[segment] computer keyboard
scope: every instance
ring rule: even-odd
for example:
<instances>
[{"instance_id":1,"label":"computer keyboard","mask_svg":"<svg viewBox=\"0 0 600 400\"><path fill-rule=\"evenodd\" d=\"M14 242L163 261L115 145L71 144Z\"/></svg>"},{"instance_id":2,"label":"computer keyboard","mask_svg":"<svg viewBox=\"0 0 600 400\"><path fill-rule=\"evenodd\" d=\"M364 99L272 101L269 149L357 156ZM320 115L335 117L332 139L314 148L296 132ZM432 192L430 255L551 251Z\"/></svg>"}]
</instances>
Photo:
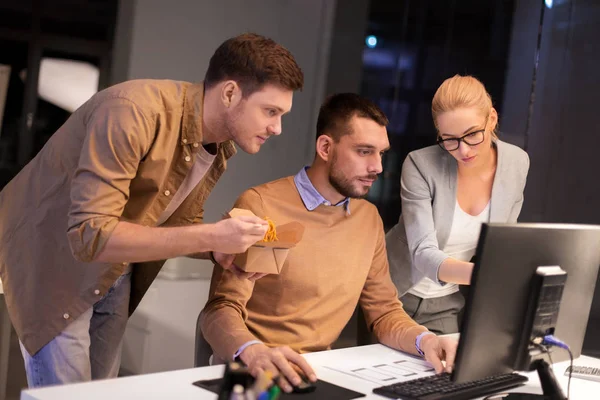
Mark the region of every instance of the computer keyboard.
<instances>
[{"instance_id":1,"label":"computer keyboard","mask_svg":"<svg viewBox=\"0 0 600 400\"><path fill-rule=\"evenodd\" d=\"M600 368L596 368L583 366L573 366L572 377L575 378L585 379L600 382ZM570 366L565 370L565 375L568 376L571 368Z\"/></svg>"},{"instance_id":2,"label":"computer keyboard","mask_svg":"<svg viewBox=\"0 0 600 400\"><path fill-rule=\"evenodd\" d=\"M458 400L469 399L501 391L522 385L529 379L524 376L512 373L508 374L494 376L480 380L463 383L456 383L452 382L448 373L443 373L413 380L398 383L373 389L374 393L390 398L406 400Z\"/></svg>"}]
</instances>

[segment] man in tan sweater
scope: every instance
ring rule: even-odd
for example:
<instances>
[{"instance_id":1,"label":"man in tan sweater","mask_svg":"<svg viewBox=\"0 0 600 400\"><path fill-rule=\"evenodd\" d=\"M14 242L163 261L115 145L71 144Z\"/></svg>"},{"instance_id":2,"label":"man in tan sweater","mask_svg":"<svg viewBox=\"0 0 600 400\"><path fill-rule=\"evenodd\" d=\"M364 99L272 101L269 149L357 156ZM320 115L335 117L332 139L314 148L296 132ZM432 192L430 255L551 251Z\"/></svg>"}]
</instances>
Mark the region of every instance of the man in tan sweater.
<instances>
[{"instance_id":1,"label":"man in tan sweater","mask_svg":"<svg viewBox=\"0 0 600 400\"><path fill-rule=\"evenodd\" d=\"M283 178L248 190L237 200L235 207L247 209L262 217L268 216L279 225L299 220L306 228L302 241L291 250L279 275L269 275L257 281L241 281L230 272L221 268L214 269L208 302L201 316L202 332L217 357L227 360L240 358L254 374L267 370L282 375L281 386L287 391L291 390L290 382L296 386L300 378L290 363L296 364L312 380L316 380L315 373L298 353L327 350L338 337L359 302L363 310L369 327L382 344L410 353L423 355L440 373L443 369L442 360L446 359L446 369L452 368L457 344L455 340L437 337L412 320L403 309L389 274L382 220L375 206L361 198L366 195L382 170L382 155L389 147L386 126L388 121L384 114L375 104L355 94L340 94L330 97L321 108L317 125L316 155L312 166L301 170L296 176ZM215 253L214 257L220 265L229 266L235 256Z\"/></svg>"}]
</instances>

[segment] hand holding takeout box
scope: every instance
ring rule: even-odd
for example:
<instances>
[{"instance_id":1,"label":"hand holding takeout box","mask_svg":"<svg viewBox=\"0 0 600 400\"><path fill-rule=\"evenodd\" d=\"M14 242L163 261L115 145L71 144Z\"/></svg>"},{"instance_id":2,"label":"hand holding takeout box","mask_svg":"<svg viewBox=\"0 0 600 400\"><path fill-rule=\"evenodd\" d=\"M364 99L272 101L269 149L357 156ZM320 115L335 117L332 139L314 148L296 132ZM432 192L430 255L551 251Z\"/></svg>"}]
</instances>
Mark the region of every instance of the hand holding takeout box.
<instances>
[{"instance_id":1,"label":"hand holding takeout box","mask_svg":"<svg viewBox=\"0 0 600 400\"><path fill-rule=\"evenodd\" d=\"M305 228L300 222L291 222L283 225L276 225L276 230L277 240L271 242L259 241L248 249L245 253L237 255L234 261L235 265L246 272L279 274L288 255L290 249L296 245L301 240ZM254 216L255 214L249 210L234 208L227 214L231 217L248 216Z\"/></svg>"}]
</instances>

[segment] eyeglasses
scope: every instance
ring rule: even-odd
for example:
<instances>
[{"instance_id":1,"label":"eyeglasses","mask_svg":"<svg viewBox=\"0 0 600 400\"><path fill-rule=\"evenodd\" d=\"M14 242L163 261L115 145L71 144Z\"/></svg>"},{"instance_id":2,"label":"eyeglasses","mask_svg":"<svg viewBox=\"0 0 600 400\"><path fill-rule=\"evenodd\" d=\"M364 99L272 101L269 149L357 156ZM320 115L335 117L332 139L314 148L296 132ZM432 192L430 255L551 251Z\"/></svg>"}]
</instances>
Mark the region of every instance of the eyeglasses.
<instances>
[{"instance_id":1,"label":"eyeglasses","mask_svg":"<svg viewBox=\"0 0 600 400\"><path fill-rule=\"evenodd\" d=\"M470 146L474 146L479 144L483 142L485 137L485 133L487 125L487 119L486 124L483 129L471 132L462 136L463 137L455 138L442 139L438 136L437 144L443 149L447 151L453 151L458 149L462 140L465 143Z\"/></svg>"}]
</instances>

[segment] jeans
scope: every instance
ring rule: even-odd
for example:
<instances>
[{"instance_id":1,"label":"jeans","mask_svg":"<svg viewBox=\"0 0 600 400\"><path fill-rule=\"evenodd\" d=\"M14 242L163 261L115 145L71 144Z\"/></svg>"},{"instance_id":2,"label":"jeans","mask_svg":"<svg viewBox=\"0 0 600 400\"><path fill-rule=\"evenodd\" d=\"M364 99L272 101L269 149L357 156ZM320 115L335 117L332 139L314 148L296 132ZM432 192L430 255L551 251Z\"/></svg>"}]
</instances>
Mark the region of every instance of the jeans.
<instances>
[{"instance_id":1,"label":"jeans","mask_svg":"<svg viewBox=\"0 0 600 400\"><path fill-rule=\"evenodd\" d=\"M128 312L131 282L131 272L119 277L103 298L72 322L57 336L34 355L30 355L20 342L20 346L24 360L28 384L29 388L60 384L74 383L100 379L113 378L117 376L120 366L122 341L128 318Z\"/></svg>"}]
</instances>

